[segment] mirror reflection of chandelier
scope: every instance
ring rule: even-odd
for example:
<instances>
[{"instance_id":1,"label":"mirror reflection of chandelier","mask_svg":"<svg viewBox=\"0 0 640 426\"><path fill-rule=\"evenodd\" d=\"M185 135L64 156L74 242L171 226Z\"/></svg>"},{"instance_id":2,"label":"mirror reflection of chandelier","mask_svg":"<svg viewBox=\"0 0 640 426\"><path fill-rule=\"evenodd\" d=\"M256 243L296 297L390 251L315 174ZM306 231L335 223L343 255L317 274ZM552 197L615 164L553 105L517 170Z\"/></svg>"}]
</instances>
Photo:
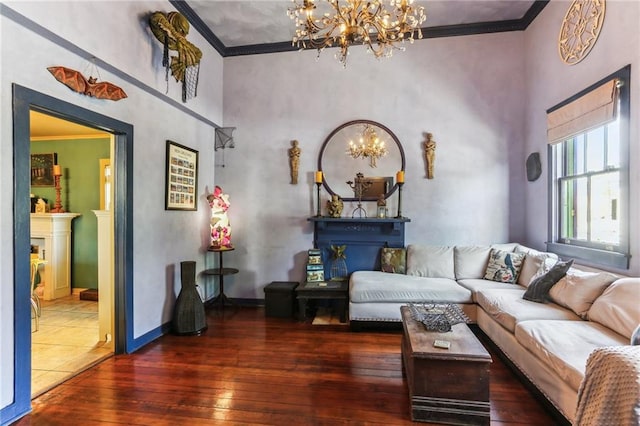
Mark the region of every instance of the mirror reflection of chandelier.
<instances>
[{"instance_id":1,"label":"mirror reflection of chandelier","mask_svg":"<svg viewBox=\"0 0 640 426\"><path fill-rule=\"evenodd\" d=\"M378 137L373 127L369 125L365 125L365 127L357 145L354 141L350 139L347 154L355 159L360 158L369 158L370 166L373 168L377 167L377 160L387 155L388 151L385 145L385 142Z\"/></svg>"},{"instance_id":2,"label":"mirror reflection of chandelier","mask_svg":"<svg viewBox=\"0 0 640 426\"><path fill-rule=\"evenodd\" d=\"M422 6L415 7L411 6L414 0L389 0L390 10L385 9L382 0L322 0L332 7L331 13L327 12L318 17L314 17L315 4L313 0L292 0L295 6L288 9L287 15L295 21L296 29L292 44L302 49L309 48L317 49L319 54L324 48L334 46L341 47L335 56L345 67L349 46L356 43L366 45L368 51L372 52L376 58L392 56L394 49L404 50L404 46L396 46L398 42L404 43L406 39L412 44L415 38L422 39L422 32L419 26L427 19Z\"/></svg>"}]
</instances>

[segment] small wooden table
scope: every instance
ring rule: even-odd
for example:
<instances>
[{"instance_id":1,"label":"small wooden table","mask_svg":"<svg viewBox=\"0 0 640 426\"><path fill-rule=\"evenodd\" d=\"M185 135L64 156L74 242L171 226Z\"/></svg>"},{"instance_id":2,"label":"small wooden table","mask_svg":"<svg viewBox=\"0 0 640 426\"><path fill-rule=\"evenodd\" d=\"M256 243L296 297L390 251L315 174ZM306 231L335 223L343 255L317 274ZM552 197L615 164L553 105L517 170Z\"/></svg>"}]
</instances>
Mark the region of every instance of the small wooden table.
<instances>
[{"instance_id":1,"label":"small wooden table","mask_svg":"<svg viewBox=\"0 0 640 426\"><path fill-rule=\"evenodd\" d=\"M208 307L219 303L222 308L226 305L236 305L230 298L228 298L224 292L224 276L236 274L240 271L234 268L223 267L223 252L234 251L234 247L209 247L208 252L215 252L219 254L219 267L204 270L202 274L211 275L219 277L219 294L213 299L204 303Z\"/></svg>"},{"instance_id":2,"label":"small wooden table","mask_svg":"<svg viewBox=\"0 0 640 426\"><path fill-rule=\"evenodd\" d=\"M447 424L490 425L489 375L491 356L471 331L466 324L462 323L454 325L451 332L442 333L426 331L424 325L412 319L410 309L404 305L401 309L403 327L402 352L403 365L409 388L412 420ZM450 342L450 349L434 348L434 340L442 340Z\"/></svg>"},{"instance_id":3,"label":"small wooden table","mask_svg":"<svg viewBox=\"0 0 640 426\"><path fill-rule=\"evenodd\" d=\"M325 299L323 300L332 299L337 300L338 304L337 310L339 311L340 319L342 323L346 322L346 318L348 295L348 290L349 282L346 280L341 280L337 281L328 281L320 283L316 282L305 282L298 286L295 290L299 306L299 320L303 322L306 318L306 308L308 300L312 299L316 300Z\"/></svg>"}]
</instances>

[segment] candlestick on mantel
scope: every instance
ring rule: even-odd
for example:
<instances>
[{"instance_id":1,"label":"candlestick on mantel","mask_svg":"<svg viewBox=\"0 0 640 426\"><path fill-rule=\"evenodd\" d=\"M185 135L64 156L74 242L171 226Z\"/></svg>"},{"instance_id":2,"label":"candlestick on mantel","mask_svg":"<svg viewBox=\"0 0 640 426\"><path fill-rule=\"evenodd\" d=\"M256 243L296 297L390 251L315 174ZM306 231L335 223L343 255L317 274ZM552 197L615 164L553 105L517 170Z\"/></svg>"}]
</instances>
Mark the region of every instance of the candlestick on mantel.
<instances>
[{"instance_id":1,"label":"candlestick on mantel","mask_svg":"<svg viewBox=\"0 0 640 426\"><path fill-rule=\"evenodd\" d=\"M56 176L61 176L62 174L62 170L60 165L59 164L55 164L54 166L53 164L53 175Z\"/></svg>"},{"instance_id":2,"label":"candlestick on mantel","mask_svg":"<svg viewBox=\"0 0 640 426\"><path fill-rule=\"evenodd\" d=\"M316 171L315 174L315 183L322 183L323 179L323 172L321 171Z\"/></svg>"},{"instance_id":3,"label":"candlestick on mantel","mask_svg":"<svg viewBox=\"0 0 640 426\"><path fill-rule=\"evenodd\" d=\"M404 171L401 170L397 172L396 177L396 182L399 184L403 184L404 182Z\"/></svg>"}]
</instances>

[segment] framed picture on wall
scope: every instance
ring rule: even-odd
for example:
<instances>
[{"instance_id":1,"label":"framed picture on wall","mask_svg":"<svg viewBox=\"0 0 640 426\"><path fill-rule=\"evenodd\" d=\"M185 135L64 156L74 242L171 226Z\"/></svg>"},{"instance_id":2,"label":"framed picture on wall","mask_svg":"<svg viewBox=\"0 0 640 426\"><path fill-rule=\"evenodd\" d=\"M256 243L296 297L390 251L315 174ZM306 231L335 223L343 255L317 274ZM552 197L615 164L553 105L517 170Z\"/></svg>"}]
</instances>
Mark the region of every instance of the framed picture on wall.
<instances>
[{"instance_id":1,"label":"framed picture on wall","mask_svg":"<svg viewBox=\"0 0 640 426\"><path fill-rule=\"evenodd\" d=\"M198 164L198 151L189 148L167 139L166 146L166 179L165 202L165 210L197 210L197 186Z\"/></svg>"},{"instance_id":2,"label":"framed picture on wall","mask_svg":"<svg viewBox=\"0 0 640 426\"><path fill-rule=\"evenodd\" d=\"M31 154L31 186L50 187L54 186L53 166L57 163L57 153L46 153L42 154Z\"/></svg>"}]
</instances>

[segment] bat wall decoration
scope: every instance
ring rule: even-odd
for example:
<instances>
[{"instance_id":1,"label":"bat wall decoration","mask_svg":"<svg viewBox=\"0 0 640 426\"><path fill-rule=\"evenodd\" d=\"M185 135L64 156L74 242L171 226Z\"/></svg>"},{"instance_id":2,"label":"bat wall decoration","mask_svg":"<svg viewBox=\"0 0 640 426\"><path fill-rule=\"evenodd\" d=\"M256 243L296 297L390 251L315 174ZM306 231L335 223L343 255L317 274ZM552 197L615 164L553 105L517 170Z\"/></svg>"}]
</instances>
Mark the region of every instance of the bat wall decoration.
<instances>
[{"instance_id":1,"label":"bat wall decoration","mask_svg":"<svg viewBox=\"0 0 640 426\"><path fill-rule=\"evenodd\" d=\"M81 72L68 68L59 66L49 67L46 69L60 82L67 86L72 90L81 94L101 99L106 99L116 101L128 97L124 90L110 82L97 82L97 79L91 76L88 79L83 76Z\"/></svg>"}]
</instances>

